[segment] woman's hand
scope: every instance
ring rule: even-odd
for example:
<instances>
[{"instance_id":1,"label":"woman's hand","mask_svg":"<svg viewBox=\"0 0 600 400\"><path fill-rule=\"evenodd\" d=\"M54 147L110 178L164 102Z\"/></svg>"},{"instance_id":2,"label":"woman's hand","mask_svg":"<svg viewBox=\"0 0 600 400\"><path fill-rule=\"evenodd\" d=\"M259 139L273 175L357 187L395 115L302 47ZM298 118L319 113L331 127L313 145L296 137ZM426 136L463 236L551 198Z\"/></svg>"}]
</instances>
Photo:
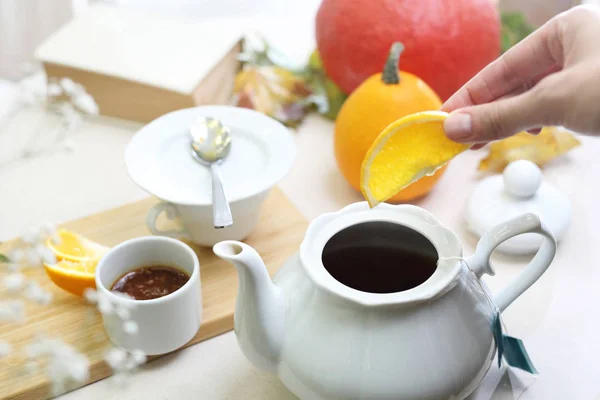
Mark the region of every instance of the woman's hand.
<instances>
[{"instance_id":1,"label":"woman's hand","mask_svg":"<svg viewBox=\"0 0 600 400\"><path fill-rule=\"evenodd\" d=\"M507 137L524 130L536 133L542 126L559 125L584 134L600 134L600 6L578 6L556 16L485 68L459 90L442 106L442 110L451 112L444 125L447 136L454 141L477 144L473 148L479 148L488 142Z\"/></svg>"}]
</instances>

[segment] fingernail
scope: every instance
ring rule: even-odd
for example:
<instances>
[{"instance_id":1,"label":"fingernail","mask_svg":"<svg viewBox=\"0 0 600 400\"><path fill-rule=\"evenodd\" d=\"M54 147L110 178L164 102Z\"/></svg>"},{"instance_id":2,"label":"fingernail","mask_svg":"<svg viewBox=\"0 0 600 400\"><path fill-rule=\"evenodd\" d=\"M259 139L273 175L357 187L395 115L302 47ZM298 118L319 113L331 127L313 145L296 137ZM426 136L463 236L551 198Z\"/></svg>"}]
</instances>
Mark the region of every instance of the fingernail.
<instances>
[{"instance_id":1,"label":"fingernail","mask_svg":"<svg viewBox=\"0 0 600 400\"><path fill-rule=\"evenodd\" d=\"M527 129L527 132L531 134L536 135L540 133L542 129L543 128L530 128L532 129Z\"/></svg>"},{"instance_id":2,"label":"fingernail","mask_svg":"<svg viewBox=\"0 0 600 400\"><path fill-rule=\"evenodd\" d=\"M445 121L444 124L444 130L446 134L450 139L459 141L467 139L471 136L472 124L470 115L465 113L451 113Z\"/></svg>"}]
</instances>

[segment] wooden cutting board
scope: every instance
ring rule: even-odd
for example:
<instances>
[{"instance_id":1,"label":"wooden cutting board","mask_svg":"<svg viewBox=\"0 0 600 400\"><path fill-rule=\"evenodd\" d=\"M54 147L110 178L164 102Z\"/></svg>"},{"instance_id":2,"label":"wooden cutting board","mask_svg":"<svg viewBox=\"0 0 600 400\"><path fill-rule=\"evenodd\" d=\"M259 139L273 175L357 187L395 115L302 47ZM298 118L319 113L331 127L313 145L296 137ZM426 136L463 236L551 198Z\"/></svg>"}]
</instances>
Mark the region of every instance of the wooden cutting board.
<instances>
[{"instance_id":1,"label":"wooden cutting board","mask_svg":"<svg viewBox=\"0 0 600 400\"><path fill-rule=\"evenodd\" d=\"M87 356L90 363L90 379L86 384L102 379L112 374L111 369L102 359L110 344L103 329L100 313L82 299L65 292L55 286L47 277L43 268L29 268L24 270L29 278L34 279L44 288L53 292L53 302L47 306L27 304L27 320L23 324L0 322L0 340L6 340L13 346L13 352L7 357L0 359L0 400L38 400L51 398L49 381L41 365L39 372L27 373L25 367L24 347L38 333L60 338ZM275 187L263 206L260 222L257 229L246 241L262 255L271 275L298 249L307 227L307 221L279 189ZM210 248L192 246L200 259L204 314L202 324L198 333L187 345L191 345L233 329L233 314L238 282L234 267L214 255ZM157 201L151 198L64 224L63 227L76 231L104 245L113 246L125 240L149 234L144 222L147 212ZM10 242L0 245L0 251L10 247ZM0 270L0 281L6 274L6 270ZM6 295L0 292L0 301L7 299Z\"/></svg>"}]
</instances>

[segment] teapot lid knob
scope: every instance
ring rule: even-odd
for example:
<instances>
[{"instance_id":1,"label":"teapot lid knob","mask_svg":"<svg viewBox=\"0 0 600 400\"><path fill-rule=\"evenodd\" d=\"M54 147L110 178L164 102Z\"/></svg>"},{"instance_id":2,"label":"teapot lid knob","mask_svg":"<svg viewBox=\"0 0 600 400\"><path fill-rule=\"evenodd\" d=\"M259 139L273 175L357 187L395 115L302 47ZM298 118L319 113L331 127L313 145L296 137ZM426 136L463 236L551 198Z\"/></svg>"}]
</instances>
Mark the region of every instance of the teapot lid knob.
<instances>
[{"instance_id":1,"label":"teapot lid knob","mask_svg":"<svg viewBox=\"0 0 600 400\"><path fill-rule=\"evenodd\" d=\"M504 170L503 175L504 189L511 195L522 198L528 198L534 196L542 182L542 173L539 167L533 162L526 160L512 161Z\"/></svg>"}]
</instances>

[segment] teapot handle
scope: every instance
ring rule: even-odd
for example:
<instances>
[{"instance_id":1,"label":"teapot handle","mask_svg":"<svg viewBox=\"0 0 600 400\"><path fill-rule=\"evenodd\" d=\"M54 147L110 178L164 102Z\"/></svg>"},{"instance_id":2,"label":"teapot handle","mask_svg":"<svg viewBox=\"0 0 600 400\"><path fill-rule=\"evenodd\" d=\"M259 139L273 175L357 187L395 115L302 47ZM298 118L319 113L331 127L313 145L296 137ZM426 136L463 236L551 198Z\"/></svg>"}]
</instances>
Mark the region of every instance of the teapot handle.
<instances>
[{"instance_id":1,"label":"teapot handle","mask_svg":"<svg viewBox=\"0 0 600 400\"><path fill-rule=\"evenodd\" d=\"M498 225L483 235L478 243L474 254L466 260L475 274L480 278L485 274L494 276L495 272L490 262L490 258L494 250L503 242L515 236L526 233L536 233L542 235L544 239L540 248L534 257L520 275L515 279L494 298L495 302L501 312L505 310L511 303L540 278L550 265L554 258L557 245L555 237L537 215L529 213L510 220Z\"/></svg>"}]
</instances>

